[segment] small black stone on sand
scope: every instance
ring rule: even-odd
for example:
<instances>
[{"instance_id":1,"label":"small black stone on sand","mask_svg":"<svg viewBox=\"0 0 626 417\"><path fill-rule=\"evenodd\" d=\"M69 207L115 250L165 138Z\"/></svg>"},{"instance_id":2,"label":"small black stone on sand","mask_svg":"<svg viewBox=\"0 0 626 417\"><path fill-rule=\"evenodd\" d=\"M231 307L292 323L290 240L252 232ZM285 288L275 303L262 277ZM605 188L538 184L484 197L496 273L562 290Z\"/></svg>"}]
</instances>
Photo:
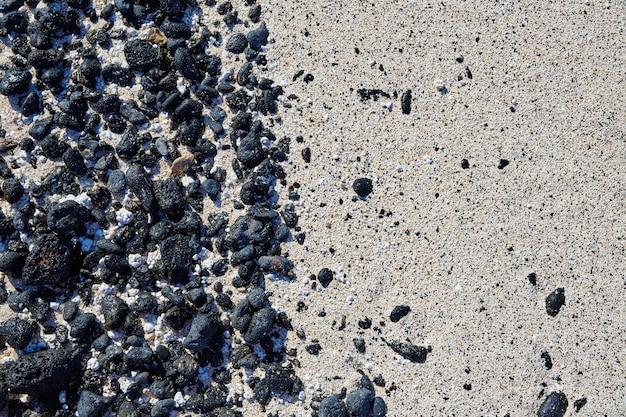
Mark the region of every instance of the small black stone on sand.
<instances>
[{"instance_id":1,"label":"small black stone on sand","mask_svg":"<svg viewBox=\"0 0 626 417\"><path fill-rule=\"evenodd\" d=\"M318 413L320 417L347 417L347 411L345 403L343 402L338 394L334 394L324 399L320 402Z\"/></svg>"},{"instance_id":2,"label":"small black stone on sand","mask_svg":"<svg viewBox=\"0 0 626 417\"><path fill-rule=\"evenodd\" d=\"M403 114L410 114L411 110L411 106L412 94L411 90L408 90L402 94L401 99L401 109Z\"/></svg>"},{"instance_id":3,"label":"small black stone on sand","mask_svg":"<svg viewBox=\"0 0 626 417\"><path fill-rule=\"evenodd\" d=\"M503 169L511 163L507 160L505 159L500 159L499 162L498 169L502 170Z\"/></svg>"},{"instance_id":4,"label":"small black stone on sand","mask_svg":"<svg viewBox=\"0 0 626 417\"><path fill-rule=\"evenodd\" d=\"M560 287L555 290L546 297L545 303L547 312L550 316L555 317L559 312L561 308L565 303L565 293L564 288Z\"/></svg>"},{"instance_id":5,"label":"small black stone on sand","mask_svg":"<svg viewBox=\"0 0 626 417\"><path fill-rule=\"evenodd\" d=\"M373 184L371 179L367 178L357 178L353 183L352 187L354 191L360 198L364 198L368 196L373 190Z\"/></svg>"},{"instance_id":6,"label":"small black stone on sand","mask_svg":"<svg viewBox=\"0 0 626 417\"><path fill-rule=\"evenodd\" d=\"M396 340L388 343L392 350L397 353L404 358L416 363L423 363L426 361L429 350L427 347L417 346L409 342L403 342Z\"/></svg>"},{"instance_id":7,"label":"small black stone on sand","mask_svg":"<svg viewBox=\"0 0 626 417\"><path fill-rule=\"evenodd\" d=\"M390 315L390 319L393 323L397 322L408 314L411 310L409 306L405 305L399 305L395 307L394 308Z\"/></svg>"},{"instance_id":8,"label":"small black stone on sand","mask_svg":"<svg viewBox=\"0 0 626 417\"><path fill-rule=\"evenodd\" d=\"M538 417L562 417L565 415L568 405L568 401L564 393L560 392L551 392L545 399L541 405L538 411Z\"/></svg>"},{"instance_id":9,"label":"small black stone on sand","mask_svg":"<svg viewBox=\"0 0 626 417\"><path fill-rule=\"evenodd\" d=\"M334 278L334 272L327 268L323 268L318 272L317 279L324 288L328 287Z\"/></svg>"}]
</instances>

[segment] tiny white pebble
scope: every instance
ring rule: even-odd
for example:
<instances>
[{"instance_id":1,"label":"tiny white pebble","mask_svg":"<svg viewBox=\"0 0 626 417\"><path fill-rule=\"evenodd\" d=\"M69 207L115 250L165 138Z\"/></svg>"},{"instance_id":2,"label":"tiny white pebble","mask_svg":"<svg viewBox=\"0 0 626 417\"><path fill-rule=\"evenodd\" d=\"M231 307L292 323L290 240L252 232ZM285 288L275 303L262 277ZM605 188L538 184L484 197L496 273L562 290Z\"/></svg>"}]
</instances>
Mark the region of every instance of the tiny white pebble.
<instances>
[{"instance_id":1,"label":"tiny white pebble","mask_svg":"<svg viewBox=\"0 0 626 417\"><path fill-rule=\"evenodd\" d=\"M440 91L444 89L445 87L444 81L440 79L438 79L434 81L434 85L436 89Z\"/></svg>"},{"instance_id":2,"label":"tiny white pebble","mask_svg":"<svg viewBox=\"0 0 626 417\"><path fill-rule=\"evenodd\" d=\"M89 369L94 370L98 370L100 365L97 359L92 357L87 362L86 368Z\"/></svg>"},{"instance_id":3,"label":"tiny white pebble","mask_svg":"<svg viewBox=\"0 0 626 417\"><path fill-rule=\"evenodd\" d=\"M184 406L186 403L186 401L182 393L183 392L177 391L174 397L174 401L175 400L177 406L180 407Z\"/></svg>"},{"instance_id":4,"label":"tiny white pebble","mask_svg":"<svg viewBox=\"0 0 626 417\"><path fill-rule=\"evenodd\" d=\"M140 267L142 258L140 254L130 254L128 258L129 258L129 265L133 268L138 268Z\"/></svg>"},{"instance_id":5,"label":"tiny white pebble","mask_svg":"<svg viewBox=\"0 0 626 417\"><path fill-rule=\"evenodd\" d=\"M133 220L134 216L134 214L126 209L125 208L121 208L116 214L116 220L117 220L120 227L128 224Z\"/></svg>"},{"instance_id":6,"label":"tiny white pebble","mask_svg":"<svg viewBox=\"0 0 626 417\"><path fill-rule=\"evenodd\" d=\"M354 300L354 297L351 295L346 297L346 301L348 304L352 304Z\"/></svg>"}]
</instances>

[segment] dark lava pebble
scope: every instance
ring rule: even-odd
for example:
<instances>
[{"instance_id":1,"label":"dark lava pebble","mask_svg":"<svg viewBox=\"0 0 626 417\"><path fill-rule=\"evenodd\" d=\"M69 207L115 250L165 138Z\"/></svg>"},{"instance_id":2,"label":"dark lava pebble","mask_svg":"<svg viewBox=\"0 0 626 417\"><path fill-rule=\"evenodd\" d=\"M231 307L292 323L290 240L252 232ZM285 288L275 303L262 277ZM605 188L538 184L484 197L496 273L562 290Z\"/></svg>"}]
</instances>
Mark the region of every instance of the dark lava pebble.
<instances>
[{"instance_id":1,"label":"dark lava pebble","mask_svg":"<svg viewBox=\"0 0 626 417\"><path fill-rule=\"evenodd\" d=\"M537 413L538 417L562 417L565 415L568 405L568 401L564 393L560 392L551 392L545 399L541 405Z\"/></svg>"},{"instance_id":2,"label":"dark lava pebble","mask_svg":"<svg viewBox=\"0 0 626 417\"><path fill-rule=\"evenodd\" d=\"M421 363L425 363L429 349L421 346L417 346L409 342L402 342L396 340L388 343L392 350L412 362Z\"/></svg>"},{"instance_id":3,"label":"dark lava pebble","mask_svg":"<svg viewBox=\"0 0 626 417\"><path fill-rule=\"evenodd\" d=\"M401 99L401 109L403 114L410 114L411 110L412 93L411 90L408 90L402 94Z\"/></svg>"},{"instance_id":4,"label":"dark lava pebble","mask_svg":"<svg viewBox=\"0 0 626 417\"><path fill-rule=\"evenodd\" d=\"M362 338L353 338L353 343L355 347L359 353L365 353L366 349L366 347L365 340Z\"/></svg>"},{"instance_id":5,"label":"dark lava pebble","mask_svg":"<svg viewBox=\"0 0 626 417\"><path fill-rule=\"evenodd\" d=\"M552 367L553 366L551 357L548 352L544 351L541 354L541 358L542 358L544 362L544 367L545 365L546 369L550 370Z\"/></svg>"},{"instance_id":6,"label":"dark lava pebble","mask_svg":"<svg viewBox=\"0 0 626 417\"><path fill-rule=\"evenodd\" d=\"M373 184L371 179L367 178L358 178L353 182L352 187L354 191L360 198L364 198L368 196L373 190Z\"/></svg>"},{"instance_id":7,"label":"dark lava pebble","mask_svg":"<svg viewBox=\"0 0 626 417\"><path fill-rule=\"evenodd\" d=\"M408 314L411 310L409 306L405 305L399 305L395 307L394 308L390 315L390 319L393 323L397 322Z\"/></svg>"},{"instance_id":8,"label":"dark lava pebble","mask_svg":"<svg viewBox=\"0 0 626 417\"><path fill-rule=\"evenodd\" d=\"M20 356L15 362L7 363L0 365L0 382L13 393L19 393L35 395L41 393L57 393L66 388L71 381L80 378L80 372L75 371L80 368L81 358L66 349L53 349Z\"/></svg>"},{"instance_id":9,"label":"dark lava pebble","mask_svg":"<svg viewBox=\"0 0 626 417\"><path fill-rule=\"evenodd\" d=\"M387 407L385 402L383 398L379 397L375 397L372 409L372 417L385 417L387 414Z\"/></svg>"},{"instance_id":10,"label":"dark lava pebble","mask_svg":"<svg viewBox=\"0 0 626 417\"><path fill-rule=\"evenodd\" d=\"M35 327L32 323L17 317L12 317L2 324L0 329L0 333L7 343L12 347L16 349L23 349L27 347L35 332Z\"/></svg>"},{"instance_id":11,"label":"dark lava pebble","mask_svg":"<svg viewBox=\"0 0 626 417\"><path fill-rule=\"evenodd\" d=\"M22 279L26 285L48 285L61 284L68 280L72 273L72 250L69 242L61 239L52 234L44 234L39 236L35 239L33 247L26 258L25 264L22 273Z\"/></svg>"},{"instance_id":12,"label":"dark lava pebble","mask_svg":"<svg viewBox=\"0 0 626 417\"><path fill-rule=\"evenodd\" d=\"M47 215L47 223L49 228L56 233L63 235L67 235L83 226L84 223L89 220L89 212L87 208L72 200L68 200L63 202L53 204Z\"/></svg>"},{"instance_id":13,"label":"dark lava pebble","mask_svg":"<svg viewBox=\"0 0 626 417\"><path fill-rule=\"evenodd\" d=\"M267 43L269 32L264 24L262 24L257 28L250 31L246 36L248 42L250 47L251 48L258 51L261 47Z\"/></svg>"},{"instance_id":14,"label":"dark lava pebble","mask_svg":"<svg viewBox=\"0 0 626 417\"><path fill-rule=\"evenodd\" d=\"M348 394L347 395L345 401L347 410L350 416L359 417L365 417L369 416L372 410L374 398L374 393L368 389L361 388L357 390Z\"/></svg>"},{"instance_id":15,"label":"dark lava pebble","mask_svg":"<svg viewBox=\"0 0 626 417\"><path fill-rule=\"evenodd\" d=\"M334 394L324 399L320 402L318 413L320 417L347 417L347 409L345 403L341 399L341 398L338 394Z\"/></svg>"},{"instance_id":16,"label":"dark lava pebble","mask_svg":"<svg viewBox=\"0 0 626 417\"><path fill-rule=\"evenodd\" d=\"M0 82L0 94L8 96L25 93L29 89L32 78L31 74L26 68L10 67L5 73Z\"/></svg>"},{"instance_id":17,"label":"dark lava pebble","mask_svg":"<svg viewBox=\"0 0 626 417\"><path fill-rule=\"evenodd\" d=\"M130 68L139 71L146 71L152 68L155 68L159 66L161 59L161 51L156 45L146 40L140 39L134 39L127 42L124 47L124 53L128 64Z\"/></svg>"},{"instance_id":18,"label":"dark lava pebble","mask_svg":"<svg viewBox=\"0 0 626 417\"><path fill-rule=\"evenodd\" d=\"M253 313L250 323L244 335L244 340L250 344L258 344L271 328L276 318L276 312L273 308L267 307Z\"/></svg>"},{"instance_id":19,"label":"dark lava pebble","mask_svg":"<svg viewBox=\"0 0 626 417\"><path fill-rule=\"evenodd\" d=\"M498 169L502 170L503 169L511 163L507 160L505 159L500 159L499 162Z\"/></svg>"},{"instance_id":20,"label":"dark lava pebble","mask_svg":"<svg viewBox=\"0 0 626 417\"><path fill-rule=\"evenodd\" d=\"M199 352L208 348L219 328L219 316L206 314L197 314L192 321L190 330L183 342L184 347L193 352Z\"/></svg>"},{"instance_id":21,"label":"dark lava pebble","mask_svg":"<svg viewBox=\"0 0 626 417\"><path fill-rule=\"evenodd\" d=\"M334 278L334 274L333 271L327 268L323 268L318 272L317 279L324 288L328 287Z\"/></svg>"},{"instance_id":22,"label":"dark lava pebble","mask_svg":"<svg viewBox=\"0 0 626 417\"><path fill-rule=\"evenodd\" d=\"M77 409L78 417L97 417L103 415L112 402L113 398L99 395L87 390L83 390L80 395L80 398L78 402Z\"/></svg>"},{"instance_id":23,"label":"dark lava pebble","mask_svg":"<svg viewBox=\"0 0 626 417\"><path fill-rule=\"evenodd\" d=\"M564 288L560 287L555 290L546 297L545 303L547 312L550 316L555 317L559 312L561 308L565 303L565 293Z\"/></svg>"},{"instance_id":24,"label":"dark lava pebble","mask_svg":"<svg viewBox=\"0 0 626 417\"><path fill-rule=\"evenodd\" d=\"M21 198L24 192L24 188L21 184L17 178L7 178L2 184L2 192L6 201L12 204L17 203Z\"/></svg>"},{"instance_id":25,"label":"dark lava pebble","mask_svg":"<svg viewBox=\"0 0 626 417\"><path fill-rule=\"evenodd\" d=\"M587 399L584 397L574 401L574 405L573 403L576 412L579 412L587 403Z\"/></svg>"},{"instance_id":26,"label":"dark lava pebble","mask_svg":"<svg viewBox=\"0 0 626 417\"><path fill-rule=\"evenodd\" d=\"M226 50L232 53L238 54L243 52L248 45L248 41L245 35L241 33L235 33L228 39L225 46Z\"/></svg>"}]
</instances>

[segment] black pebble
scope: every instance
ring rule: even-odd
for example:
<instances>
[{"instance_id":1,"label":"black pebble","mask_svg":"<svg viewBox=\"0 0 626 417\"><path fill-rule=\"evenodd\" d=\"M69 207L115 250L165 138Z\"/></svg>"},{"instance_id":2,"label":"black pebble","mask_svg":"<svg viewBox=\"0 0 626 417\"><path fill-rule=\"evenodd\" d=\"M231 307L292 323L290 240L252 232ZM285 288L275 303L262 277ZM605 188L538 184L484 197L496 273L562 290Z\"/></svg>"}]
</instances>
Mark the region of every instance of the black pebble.
<instances>
[{"instance_id":1,"label":"black pebble","mask_svg":"<svg viewBox=\"0 0 626 417\"><path fill-rule=\"evenodd\" d=\"M80 340L94 340L99 337L101 332L99 328L100 327L95 314L91 313L82 313L75 318L72 324L70 332L70 336Z\"/></svg>"},{"instance_id":2,"label":"black pebble","mask_svg":"<svg viewBox=\"0 0 626 417\"><path fill-rule=\"evenodd\" d=\"M360 198L364 198L370 194L373 190L373 184L371 179L367 178L357 178L353 183L352 187L354 191Z\"/></svg>"},{"instance_id":3,"label":"black pebble","mask_svg":"<svg viewBox=\"0 0 626 417\"><path fill-rule=\"evenodd\" d=\"M16 317L12 317L4 323L0 329L0 333L7 343L12 347L16 349L23 349L27 347L34 334L34 325L27 321Z\"/></svg>"},{"instance_id":4,"label":"black pebble","mask_svg":"<svg viewBox=\"0 0 626 417\"><path fill-rule=\"evenodd\" d=\"M268 39L269 33L265 25L261 24L258 28L254 29L247 34L246 37L249 44L252 49L257 51L261 49L261 46L265 45Z\"/></svg>"},{"instance_id":5,"label":"black pebble","mask_svg":"<svg viewBox=\"0 0 626 417\"><path fill-rule=\"evenodd\" d=\"M102 309L105 321L105 328L109 330L117 330L123 323L127 315L129 308L126 302L120 298L112 294L108 294L102 301Z\"/></svg>"},{"instance_id":6,"label":"black pebble","mask_svg":"<svg viewBox=\"0 0 626 417\"><path fill-rule=\"evenodd\" d=\"M411 362L422 363L426 361L428 350L427 348L420 346L413 345L413 343L397 341L397 340L389 343L389 345L393 351L399 354L406 359L410 360Z\"/></svg>"},{"instance_id":7,"label":"black pebble","mask_svg":"<svg viewBox=\"0 0 626 417\"><path fill-rule=\"evenodd\" d=\"M127 62L131 69L144 72L150 70L148 69L159 67L161 59L161 53L158 47L146 40L140 39L134 39L127 42L124 47L124 52Z\"/></svg>"},{"instance_id":8,"label":"black pebble","mask_svg":"<svg viewBox=\"0 0 626 417\"><path fill-rule=\"evenodd\" d=\"M309 354L314 355L318 355L322 349L321 345L317 342L315 343L310 344L306 346L305 345L305 349Z\"/></svg>"},{"instance_id":9,"label":"black pebble","mask_svg":"<svg viewBox=\"0 0 626 417\"><path fill-rule=\"evenodd\" d=\"M52 285L64 282L71 276L72 254L69 242L60 239L52 234L39 235L35 240L33 248L27 256L23 271L23 279L25 284L30 285Z\"/></svg>"},{"instance_id":10,"label":"black pebble","mask_svg":"<svg viewBox=\"0 0 626 417\"><path fill-rule=\"evenodd\" d=\"M564 288L560 287L555 290L546 297L545 303L547 312L550 316L555 317L559 312L561 308L565 303L565 295Z\"/></svg>"},{"instance_id":11,"label":"black pebble","mask_svg":"<svg viewBox=\"0 0 626 417\"><path fill-rule=\"evenodd\" d=\"M366 347L365 340L362 338L353 338L353 343L355 347L359 353L365 353L366 349Z\"/></svg>"},{"instance_id":12,"label":"black pebble","mask_svg":"<svg viewBox=\"0 0 626 417\"><path fill-rule=\"evenodd\" d=\"M401 99L401 105L402 113L405 114L410 114L411 110L411 106L412 94L411 90L408 90L402 94Z\"/></svg>"},{"instance_id":13,"label":"black pebble","mask_svg":"<svg viewBox=\"0 0 626 417\"><path fill-rule=\"evenodd\" d=\"M2 192L6 201L12 204L17 203L21 198L24 192L24 188L21 184L17 178L7 178L2 184Z\"/></svg>"},{"instance_id":14,"label":"black pebble","mask_svg":"<svg viewBox=\"0 0 626 417\"><path fill-rule=\"evenodd\" d=\"M307 148L302 149L302 157L305 163L310 163L311 159L311 151L309 147L305 147Z\"/></svg>"},{"instance_id":15,"label":"black pebble","mask_svg":"<svg viewBox=\"0 0 626 417\"><path fill-rule=\"evenodd\" d=\"M369 416L372 410L374 399L374 392L364 388L361 388L353 392L348 393L345 401L348 412L350 416L359 417L365 417Z\"/></svg>"},{"instance_id":16,"label":"black pebble","mask_svg":"<svg viewBox=\"0 0 626 417\"><path fill-rule=\"evenodd\" d=\"M394 308L390 315L390 319L393 323L397 322L405 316L411 311L410 307L406 305L400 305L395 307Z\"/></svg>"},{"instance_id":17,"label":"black pebble","mask_svg":"<svg viewBox=\"0 0 626 417\"><path fill-rule=\"evenodd\" d=\"M318 413L320 417L345 417L348 415L345 403L343 402L338 394L334 394L324 399L320 402Z\"/></svg>"},{"instance_id":18,"label":"black pebble","mask_svg":"<svg viewBox=\"0 0 626 417\"><path fill-rule=\"evenodd\" d=\"M30 72L26 69L15 67L10 67L5 73L4 77L0 81L0 94L7 96L25 93L30 86L32 76Z\"/></svg>"},{"instance_id":19,"label":"black pebble","mask_svg":"<svg viewBox=\"0 0 626 417\"><path fill-rule=\"evenodd\" d=\"M508 165L511 163L507 160L505 159L500 159L499 162L498 169L503 169Z\"/></svg>"},{"instance_id":20,"label":"black pebble","mask_svg":"<svg viewBox=\"0 0 626 417\"><path fill-rule=\"evenodd\" d=\"M110 172L107 182L107 187L110 192L114 193L118 193L123 192L126 188L126 178L125 173L121 170L117 169Z\"/></svg>"},{"instance_id":21,"label":"black pebble","mask_svg":"<svg viewBox=\"0 0 626 417\"><path fill-rule=\"evenodd\" d=\"M53 231L62 235L67 235L83 226L84 223L89 220L89 212L86 207L72 200L68 200L63 202L54 204L47 213L47 226Z\"/></svg>"},{"instance_id":22,"label":"black pebble","mask_svg":"<svg viewBox=\"0 0 626 417\"><path fill-rule=\"evenodd\" d=\"M385 417L387 414L387 407L385 402L383 398L377 396L374 400L372 412L372 417Z\"/></svg>"},{"instance_id":23,"label":"black pebble","mask_svg":"<svg viewBox=\"0 0 626 417\"><path fill-rule=\"evenodd\" d=\"M242 300L236 305L231 314L231 322L233 327L243 333L245 333L247 330L252 318L252 310L249 302L247 298Z\"/></svg>"},{"instance_id":24,"label":"black pebble","mask_svg":"<svg viewBox=\"0 0 626 417\"><path fill-rule=\"evenodd\" d=\"M40 113L42 109L41 105L41 101L39 95L35 92L29 92L22 102L20 111L24 116L29 117Z\"/></svg>"},{"instance_id":25,"label":"black pebble","mask_svg":"<svg viewBox=\"0 0 626 417\"><path fill-rule=\"evenodd\" d=\"M141 370L150 368L153 354L151 349L148 347L133 347L124 353L123 358L126 365L133 369L139 369Z\"/></svg>"},{"instance_id":26,"label":"black pebble","mask_svg":"<svg viewBox=\"0 0 626 417\"><path fill-rule=\"evenodd\" d=\"M568 401L564 393L558 392L553 392L548 395L540 407L538 411L538 417L562 417L565 415L568 405Z\"/></svg>"},{"instance_id":27,"label":"black pebble","mask_svg":"<svg viewBox=\"0 0 626 417\"><path fill-rule=\"evenodd\" d=\"M542 358L544 362L544 365L549 371L552 367L552 361L550 356L548 352L544 351L541 354L541 358Z\"/></svg>"},{"instance_id":28,"label":"black pebble","mask_svg":"<svg viewBox=\"0 0 626 417\"><path fill-rule=\"evenodd\" d=\"M468 169L469 167L469 161L466 159L462 159L461 164L461 168L464 169Z\"/></svg>"},{"instance_id":29,"label":"black pebble","mask_svg":"<svg viewBox=\"0 0 626 417\"><path fill-rule=\"evenodd\" d=\"M63 349L51 349L21 356L14 362L3 365L0 369L0 377L3 382L3 385L10 389L12 393L36 394L41 393L57 393L65 388L72 380L80 376L80 372L75 372L76 364L73 358L71 351Z\"/></svg>"},{"instance_id":30,"label":"black pebble","mask_svg":"<svg viewBox=\"0 0 626 417\"><path fill-rule=\"evenodd\" d=\"M183 342L184 347L185 347L193 352L199 352L209 347L210 344L218 329L219 321L216 315L197 314L192 321L190 330Z\"/></svg>"},{"instance_id":31,"label":"black pebble","mask_svg":"<svg viewBox=\"0 0 626 417\"><path fill-rule=\"evenodd\" d=\"M578 412L586 405L587 401L588 400L584 397L574 401L574 404L573 404L576 411L577 412Z\"/></svg>"},{"instance_id":32,"label":"black pebble","mask_svg":"<svg viewBox=\"0 0 626 417\"><path fill-rule=\"evenodd\" d=\"M318 273L317 278L321 285L325 288L331 283L334 277L334 272L327 268L322 268Z\"/></svg>"},{"instance_id":33,"label":"black pebble","mask_svg":"<svg viewBox=\"0 0 626 417\"><path fill-rule=\"evenodd\" d=\"M81 177L87 173L87 169L86 165L82 156L78 150L71 148L69 148L63 153L62 158L65 164L71 172L73 172L76 176Z\"/></svg>"},{"instance_id":34,"label":"black pebble","mask_svg":"<svg viewBox=\"0 0 626 417\"><path fill-rule=\"evenodd\" d=\"M151 417L168 417L172 411L176 408L176 403L174 399L165 399L159 400L152 406L150 412Z\"/></svg>"},{"instance_id":35,"label":"black pebble","mask_svg":"<svg viewBox=\"0 0 626 417\"><path fill-rule=\"evenodd\" d=\"M253 314L247 330L244 335L244 340L250 344L258 344L271 328L276 317L276 312L273 308L267 307L257 311Z\"/></svg>"},{"instance_id":36,"label":"black pebble","mask_svg":"<svg viewBox=\"0 0 626 417\"><path fill-rule=\"evenodd\" d=\"M261 309L265 304L268 300L265 291L261 288L257 287L249 292L246 297L251 307L256 310Z\"/></svg>"},{"instance_id":37,"label":"black pebble","mask_svg":"<svg viewBox=\"0 0 626 417\"><path fill-rule=\"evenodd\" d=\"M99 395L87 390L83 390L81 393L77 408L78 417L97 417L103 415L105 411L110 405L112 402L112 398Z\"/></svg>"},{"instance_id":38,"label":"black pebble","mask_svg":"<svg viewBox=\"0 0 626 417\"><path fill-rule=\"evenodd\" d=\"M238 54L243 52L248 45L248 41L245 35L241 33L235 33L228 39L225 46L226 50L232 53Z\"/></svg>"}]
</instances>

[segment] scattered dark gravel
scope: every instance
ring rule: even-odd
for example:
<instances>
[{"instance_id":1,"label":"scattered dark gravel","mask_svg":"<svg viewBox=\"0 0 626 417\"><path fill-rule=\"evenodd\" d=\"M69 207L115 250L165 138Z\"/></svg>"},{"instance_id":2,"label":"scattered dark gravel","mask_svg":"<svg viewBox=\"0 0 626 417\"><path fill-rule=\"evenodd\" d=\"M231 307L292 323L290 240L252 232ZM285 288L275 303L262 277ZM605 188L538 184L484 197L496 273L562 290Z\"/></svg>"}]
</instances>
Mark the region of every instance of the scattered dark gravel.
<instances>
[{"instance_id":1,"label":"scattered dark gravel","mask_svg":"<svg viewBox=\"0 0 626 417\"><path fill-rule=\"evenodd\" d=\"M306 238L294 205L305 188L292 184L287 204L276 200L276 183L287 186L285 167L291 156L290 138L277 138L270 128L280 123L283 88L267 77L265 51L270 35L265 23L260 23L262 7L253 0L246 0L247 13L241 13L229 2L205 2L216 9L223 24L195 29L187 23L196 11L194 2L167 0L144 2L117 0L97 13L90 0L67 0L67 8L53 4L0 0L0 26L14 56L2 69L0 91L24 117L33 117L27 134L0 148L1 197L11 206L11 215L0 211L0 270L10 278L17 290L9 294L2 285L0 296L17 314L30 314L30 319L10 318L0 328L3 341L18 352L16 361L0 363L0 409L9 408L11 415L30 415L27 409L42 415L93 417L110 413L121 416L168 416L173 412L239 417L243 398L228 395L234 369L244 368L255 373L248 383L261 407L269 404L273 396L296 398L305 389L288 357L302 354L285 346L284 332L293 330L290 316L272 305L272 293L264 291L266 277L295 280L294 263L281 245L293 238L301 246ZM320 399L318 417L385 417L387 406L365 374L356 389ZM26 151L34 170L41 156L55 164L55 170L25 184L11 155ZM425 363L430 349L397 340L387 343L392 350L412 362ZM568 405L564 394L551 393L542 404L538 416L563 416ZM156 345L148 340L145 322L176 330L179 339ZM235 175L241 188L231 213L217 210ZM358 320L359 336L352 339L357 352L364 354L372 319ZM547 313L555 317L565 302L563 287L546 297ZM351 189L363 200L374 191L372 179L356 178ZM108 62L98 54L115 46L122 47L127 66ZM393 97L379 89L358 89L361 102ZM227 76L217 47L230 52L237 68ZM315 278L323 289L334 281L334 271L322 267ZM113 83L124 88L140 83L140 93L111 94L105 87ZM405 90L400 97L402 114L412 112L412 90ZM303 69L294 76L315 87L322 79ZM398 322L412 310L400 304L390 313L391 322ZM311 150L300 136L296 138L304 163L311 163ZM323 348L314 338L301 349L311 355L319 355ZM15 394L31 395L23 410L13 411ZM145 23L152 25L150 35L132 35L124 27L139 29ZM184 406L173 400L177 392L193 393ZM168 117L170 128L150 129L162 117ZM158 400L152 404L139 400L145 389ZM117 378L134 377L124 394ZM217 155L229 157L230 167L219 166ZM547 369L552 366L549 354L541 353ZM66 409L56 400L64 390ZM577 412L587 402L584 398L575 402ZM374 379L378 387L385 387L383 376ZM501 158L498 168L504 169L510 162ZM56 339L46 344L40 334ZM462 159L461 168L469 169L469 161ZM135 301L126 301L131 289ZM122 28L111 29L115 20ZM234 286L246 294L232 292ZM345 317L339 330L346 329Z\"/></svg>"}]
</instances>

